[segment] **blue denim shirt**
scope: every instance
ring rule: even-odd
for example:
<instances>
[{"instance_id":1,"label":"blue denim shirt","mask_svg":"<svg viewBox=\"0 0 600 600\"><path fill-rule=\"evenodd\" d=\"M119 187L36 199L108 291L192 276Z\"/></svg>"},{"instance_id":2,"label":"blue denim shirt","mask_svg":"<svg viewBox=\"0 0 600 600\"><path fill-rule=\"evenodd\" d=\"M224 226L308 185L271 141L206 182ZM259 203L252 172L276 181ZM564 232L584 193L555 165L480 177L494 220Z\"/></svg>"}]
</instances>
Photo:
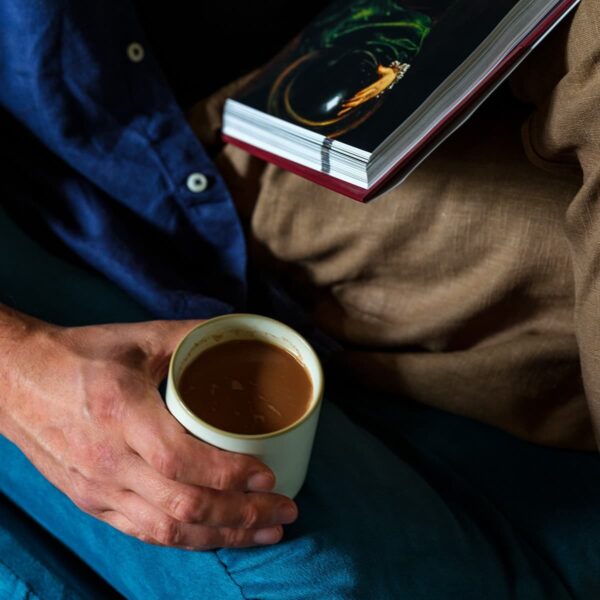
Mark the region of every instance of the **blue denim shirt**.
<instances>
[{"instance_id":1,"label":"blue denim shirt","mask_svg":"<svg viewBox=\"0 0 600 600\"><path fill-rule=\"evenodd\" d=\"M126 290L155 315L163 318L208 317L244 307L246 295L246 253L242 229L229 193L214 164L189 127L149 47L132 6L127 0L10 0L0 3L0 135L0 157L6 174L0 182L0 202L21 204L80 258Z\"/></svg>"}]
</instances>

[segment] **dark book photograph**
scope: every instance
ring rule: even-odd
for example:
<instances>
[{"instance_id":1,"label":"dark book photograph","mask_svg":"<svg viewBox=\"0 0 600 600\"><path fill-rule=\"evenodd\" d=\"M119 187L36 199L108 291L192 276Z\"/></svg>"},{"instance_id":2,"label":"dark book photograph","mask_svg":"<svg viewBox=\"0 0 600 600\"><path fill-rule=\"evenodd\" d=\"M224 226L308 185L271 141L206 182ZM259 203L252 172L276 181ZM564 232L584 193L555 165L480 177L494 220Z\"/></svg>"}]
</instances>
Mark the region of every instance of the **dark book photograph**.
<instances>
[{"instance_id":1,"label":"dark book photograph","mask_svg":"<svg viewBox=\"0 0 600 600\"><path fill-rule=\"evenodd\" d=\"M381 192L402 181L441 141L459 127L531 50L575 5L574 0L406 0L358 0L349 3L342 0L331 3L243 88L225 106L224 135L227 141L243 145L247 150L359 200L369 199L378 188Z\"/></svg>"}]
</instances>

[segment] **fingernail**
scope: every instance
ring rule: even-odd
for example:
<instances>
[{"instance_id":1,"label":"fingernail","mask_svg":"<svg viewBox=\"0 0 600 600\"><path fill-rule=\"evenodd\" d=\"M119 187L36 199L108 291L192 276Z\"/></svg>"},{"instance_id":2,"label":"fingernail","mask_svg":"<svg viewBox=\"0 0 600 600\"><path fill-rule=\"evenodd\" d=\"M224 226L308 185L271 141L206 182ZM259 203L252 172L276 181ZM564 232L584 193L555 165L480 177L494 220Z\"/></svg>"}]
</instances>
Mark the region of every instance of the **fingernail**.
<instances>
[{"instance_id":1,"label":"fingernail","mask_svg":"<svg viewBox=\"0 0 600 600\"><path fill-rule=\"evenodd\" d=\"M271 491L275 484L275 478L273 474L266 471L262 471L251 476L248 481L248 489L251 491Z\"/></svg>"},{"instance_id":2,"label":"fingernail","mask_svg":"<svg viewBox=\"0 0 600 600\"><path fill-rule=\"evenodd\" d=\"M256 531L254 538L255 543L264 545L277 543L281 539L282 535L282 527L273 527L271 528L266 528Z\"/></svg>"},{"instance_id":3,"label":"fingernail","mask_svg":"<svg viewBox=\"0 0 600 600\"><path fill-rule=\"evenodd\" d=\"M295 504L291 503L285 503L279 507L277 512L278 520L279 521L284 524L289 524L293 522L297 519L298 514L298 510Z\"/></svg>"}]
</instances>

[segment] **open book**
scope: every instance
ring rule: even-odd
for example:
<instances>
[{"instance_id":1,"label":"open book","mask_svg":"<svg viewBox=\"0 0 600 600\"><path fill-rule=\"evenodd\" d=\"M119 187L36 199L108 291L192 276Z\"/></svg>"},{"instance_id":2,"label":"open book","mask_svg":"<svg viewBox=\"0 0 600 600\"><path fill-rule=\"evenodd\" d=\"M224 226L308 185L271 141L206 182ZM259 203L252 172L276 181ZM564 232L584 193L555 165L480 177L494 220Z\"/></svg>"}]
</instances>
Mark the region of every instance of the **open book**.
<instances>
[{"instance_id":1,"label":"open book","mask_svg":"<svg viewBox=\"0 0 600 600\"><path fill-rule=\"evenodd\" d=\"M370 200L400 183L440 143L458 128L546 34L580 1L571 0L335 0L245 87L224 105L223 138L260 157L357 200Z\"/></svg>"}]
</instances>

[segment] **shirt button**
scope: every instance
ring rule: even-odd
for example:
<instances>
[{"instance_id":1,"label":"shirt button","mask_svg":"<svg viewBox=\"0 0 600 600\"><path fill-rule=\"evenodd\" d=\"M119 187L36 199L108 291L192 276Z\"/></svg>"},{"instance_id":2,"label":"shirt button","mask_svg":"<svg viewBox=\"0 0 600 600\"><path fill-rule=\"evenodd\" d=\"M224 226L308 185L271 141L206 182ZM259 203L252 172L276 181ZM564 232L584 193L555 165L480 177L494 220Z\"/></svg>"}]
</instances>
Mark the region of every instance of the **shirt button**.
<instances>
[{"instance_id":1,"label":"shirt button","mask_svg":"<svg viewBox=\"0 0 600 600\"><path fill-rule=\"evenodd\" d=\"M135 63L139 63L144 59L145 53L143 46L136 42L132 42L134 43L129 44L127 48L127 55L130 60Z\"/></svg>"},{"instance_id":2,"label":"shirt button","mask_svg":"<svg viewBox=\"0 0 600 600\"><path fill-rule=\"evenodd\" d=\"M208 179L204 174L200 173L191 173L187 179L187 186L190 191L195 193L199 193L205 191L208 186Z\"/></svg>"}]
</instances>

